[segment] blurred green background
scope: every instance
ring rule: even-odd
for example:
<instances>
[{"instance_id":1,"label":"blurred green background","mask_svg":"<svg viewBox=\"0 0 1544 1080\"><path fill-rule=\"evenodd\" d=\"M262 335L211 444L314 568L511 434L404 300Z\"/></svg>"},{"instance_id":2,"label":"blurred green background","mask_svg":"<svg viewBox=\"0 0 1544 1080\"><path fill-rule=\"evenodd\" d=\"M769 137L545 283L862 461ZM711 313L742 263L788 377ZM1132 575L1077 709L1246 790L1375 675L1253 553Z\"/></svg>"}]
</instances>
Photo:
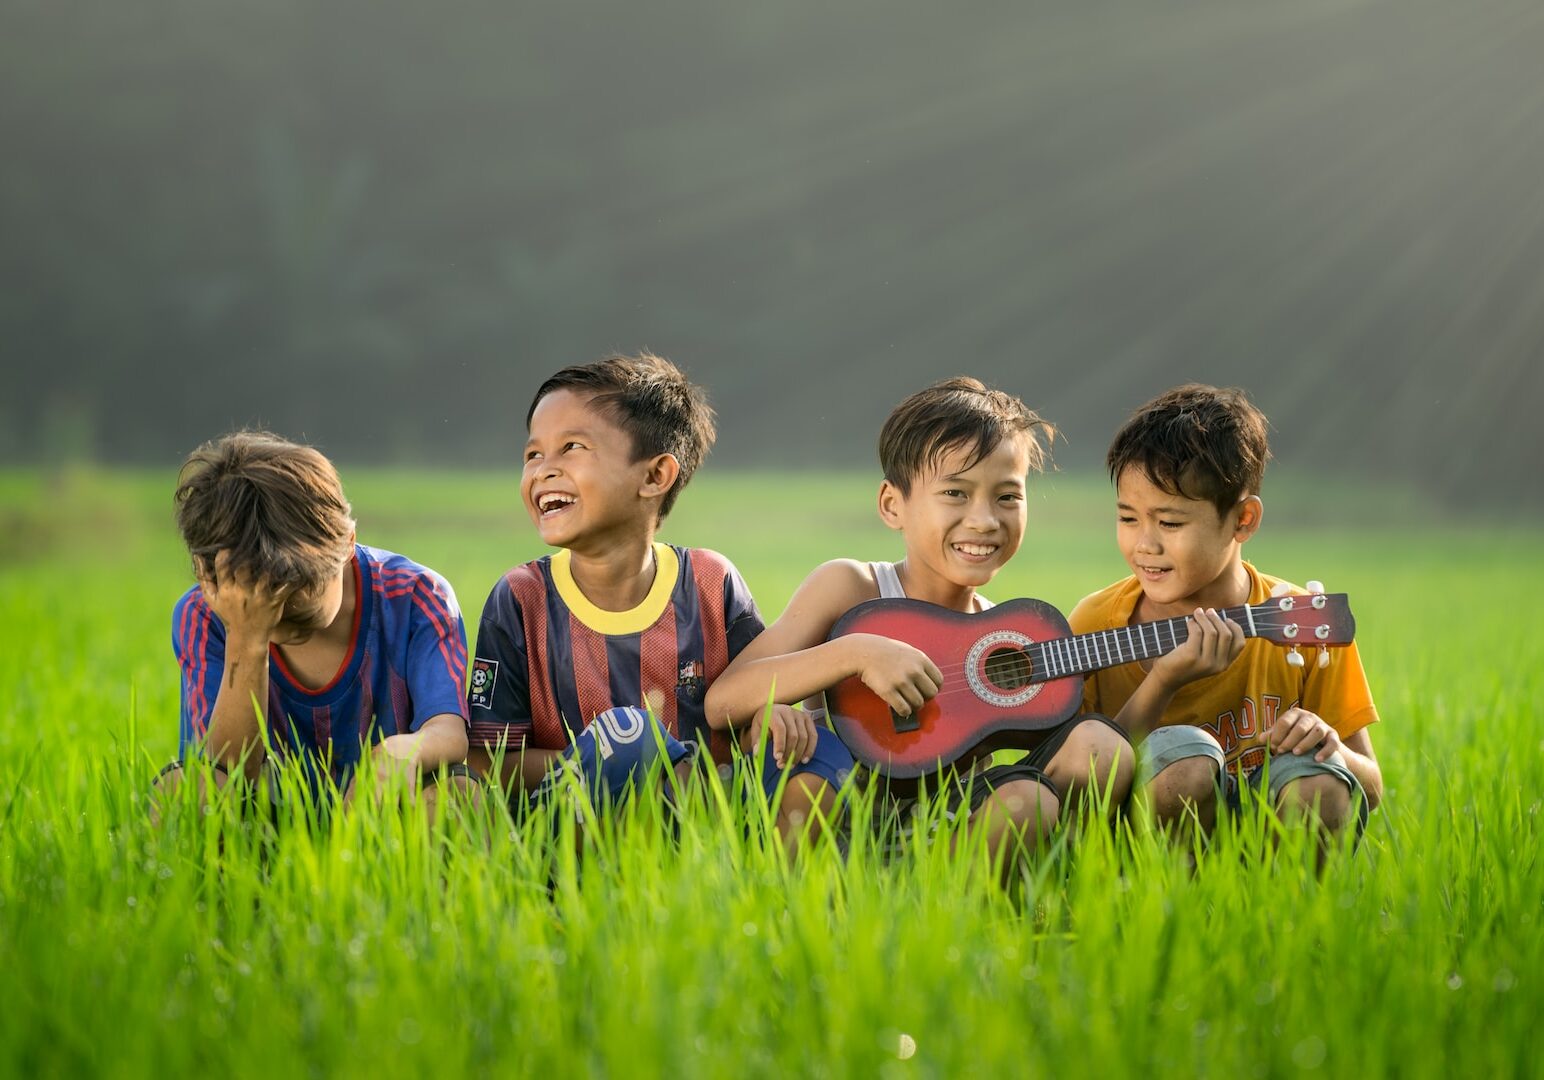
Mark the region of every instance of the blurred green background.
<instances>
[{"instance_id":1,"label":"blurred green background","mask_svg":"<svg viewBox=\"0 0 1544 1080\"><path fill-rule=\"evenodd\" d=\"M1434 504L1544 505L1544 428L1529 415L1544 402L1544 7L1527 2L1104 0L1075 4L586 2L553 5L387 0L145 0L137 3L0 0L0 444L0 462L174 464L202 439L255 422L319 444L342 463L501 467L513 459L531 390L554 367L649 345L710 386L723 427L715 461L738 466L870 469L880 420L907 391L962 371L1017 392L1065 429L1057 460L1071 472L1096 469L1109 435L1131 406L1187 378L1246 386L1270 416L1282 465L1405 490Z\"/></svg>"}]
</instances>

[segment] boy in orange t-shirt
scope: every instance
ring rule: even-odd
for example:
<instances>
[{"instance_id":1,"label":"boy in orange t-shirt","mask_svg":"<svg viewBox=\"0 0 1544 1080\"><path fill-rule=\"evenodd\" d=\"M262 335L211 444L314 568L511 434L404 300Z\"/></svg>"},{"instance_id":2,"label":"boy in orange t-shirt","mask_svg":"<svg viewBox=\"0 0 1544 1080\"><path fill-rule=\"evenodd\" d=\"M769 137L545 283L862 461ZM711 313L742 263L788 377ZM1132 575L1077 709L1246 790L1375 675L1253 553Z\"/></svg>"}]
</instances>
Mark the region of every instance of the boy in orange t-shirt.
<instances>
[{"instance_id":1,"label":"boy in orange t-shirt","mask_svg":"<svg viewBox=\"0 0 1544 1080\"><path fill-rule=\"evenodd\" d=\"M1241 786L1263 786L1276 809L1294 817L1313 810L1330 833L1347 826L1355 812L1358 829L1381 800L1383 784L1368 729L1378 718L1355 645L1307 655L1294 667L1286 649L1259 638L1246 640L1241 626L1218 615L1225 608L1302 590L1243 561L1241 546L1257 532L1263 515L1260 484L1268 454L1265 418L1240 391L1190 384L1167 392L1136 410L1111 444L1106 462L1117 490L1117 543L1133 575L1081 600L1069 618L1074 633L1082 633L1168 618L1187 618L1189 638L1162 658L1112 667L1088 676L1084 707L1114 717L1140 746L1139 768L1157 821L1169 824L1192 812L1206 832L1213 826L1218 798L1236 807Z\"/></svg>"}]
</instances>

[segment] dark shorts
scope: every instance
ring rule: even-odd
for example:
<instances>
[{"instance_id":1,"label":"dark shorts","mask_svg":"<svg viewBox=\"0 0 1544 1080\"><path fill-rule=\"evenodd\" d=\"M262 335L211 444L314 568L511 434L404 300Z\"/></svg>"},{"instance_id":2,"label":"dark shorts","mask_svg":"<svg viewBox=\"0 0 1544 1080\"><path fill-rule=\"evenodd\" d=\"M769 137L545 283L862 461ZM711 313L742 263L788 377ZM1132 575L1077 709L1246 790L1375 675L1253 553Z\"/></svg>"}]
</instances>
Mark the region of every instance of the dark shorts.
<instances>
[{"instance_id":1,"label":"dark shorts","mask_svg":"<svg viewBox=\"0 0 1544 1080\"><path fill-rule=\"evenodd\" d=\"M832 729L817 725L817 743L809 761L779 767L771 751L770 742L760 753L760 787L767 799L773 799L779 790L785 775L790 778L801 775L809 775L817 777L833 788L841 788L854 770L854 762L850 753ZM732 766L720 765L720 778L727 780L732 776ZM738 759L747 767L754 767L757 754Z\"/></svg>"},{"instance_id":2,"label":"dark shorts","mask_svg":"<svg viewBox=\"0 0 1544 1080\"><path fill-rule=\"evenodd\" d=\"M952 770L934 779L918 782L916 790L900 795L883 792L875 807L875 825L886 834L888 855L903 848L913 832L913 820L919 807L934 796L942 800L942 815L933 820L933 829L943 820L954 821L962 812L969 817L1000 787L1016 781L1030 781L1047 789L1060 801L1062 794L1057 785L1044 771L1075 729L1087 720L1102 723L1127 739L1125 731L1111 719L1096 713L1084 713L1073 717L1048 732L1040 743L1019 760L985 767L962 773Z\"/></svg>"}]
</instances>

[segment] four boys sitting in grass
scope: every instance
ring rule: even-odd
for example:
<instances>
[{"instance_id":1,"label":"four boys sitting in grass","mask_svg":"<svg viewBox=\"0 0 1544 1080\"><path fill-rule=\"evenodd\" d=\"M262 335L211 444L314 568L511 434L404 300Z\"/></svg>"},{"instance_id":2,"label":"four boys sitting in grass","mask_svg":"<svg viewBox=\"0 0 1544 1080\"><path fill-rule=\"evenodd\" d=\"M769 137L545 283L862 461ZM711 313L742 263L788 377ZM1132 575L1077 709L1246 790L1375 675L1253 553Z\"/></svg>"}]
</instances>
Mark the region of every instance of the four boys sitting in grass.
<instances>
[{"instance_id":1,"label":"four boys sitting in grass","mask_svg":"<svg viewBox=\"0 0 1544 1080\"><path fill-rule=\"evenodd\" d=\"M946 677L922 650L873 634L826 639L842 614L869 599L901 596L969 613L992 606L981 594L1023 541L1027 474L1041 467L1047 425L1017 398L961 377L911 395L889 417L880 436L879 516L904 542L898 563L838 560L816 567L768 629L742 577L722 554L659 543L655 533L715 440L706 396L669 362L647 354L562 369L537 388L529 410L520 497L539 534L557 552L510 570L494 584L482 613L468 688L464 626L448 583L404 557L355 544L351 514L331 465L317 451L260 433L231 434L190 456L178 484L179 521L198 581L174 608L174 646L183 672L181 757L200 751L213 762L216 782L261 775L267 751L300 761L319 789L350 799L359 768L420 780L429 801L447 780L474 797L482 778L518 813L570 774L600 809L625 797L676 797L695 769L741 762L759 771L747 787L771 800L780 837L790 850L839 825L838 792L869 780L824 720L821 692L856 676L903 718L939 692ZM1119 547L1134 575L1082 601L1070 618L1076 633L1181 615L1191 622L1188 642L1150 665L1125 664L1088 677L1084 712L1045 734L1020 760L965 759L908 789L880 787L875 818L892 847L911 835L929 799L947 819L962 814L1001 868L1038 847L1096 793L1109 813L1122 807L1136 779L1160 824L1190 819L1209 831L1218 807L1261 785L1284 816L1310 811L1334 831L1379 802L1382 781L1365 728L1377 719L1354 646L1293 668L1280 647L1245 637L1216 611L1288 587L1243 562L1239 549L1260 525L1265 420L1238 392L1186 386L1142 407L1117 437L1108 459L1117 490ZM176 764L157 780L163 794L183 781Z\"/></svg>"}]
</instances>

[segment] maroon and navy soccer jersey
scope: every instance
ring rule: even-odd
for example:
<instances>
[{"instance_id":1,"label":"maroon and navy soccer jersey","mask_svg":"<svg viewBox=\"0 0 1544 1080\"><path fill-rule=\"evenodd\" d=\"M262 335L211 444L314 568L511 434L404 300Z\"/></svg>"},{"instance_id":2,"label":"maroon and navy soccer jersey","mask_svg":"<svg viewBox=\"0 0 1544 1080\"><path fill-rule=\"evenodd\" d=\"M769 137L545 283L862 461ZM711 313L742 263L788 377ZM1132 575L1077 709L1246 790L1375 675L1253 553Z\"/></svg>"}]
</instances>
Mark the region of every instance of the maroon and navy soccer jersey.
<instances>
[{"instance_id":1,"label":"maroon and navy soccer jersey","mask_svg":"<svg viewBox=\"0 0 1544 1080\"><path fill-rule=\"evenodd\" d=\"M731 563L716 552L655 543L656 575L648 596L630 612L607 612L587 601L572 577L568 550L514 568L496 584L486 603L479 628L468 697L473 744L562 750L570 745L571 737L607 709L626 706L648 707L676 738L699 740L720 762L729 759L728 735L708 730L703 707L707 686L764 627L747 585Z\"/></svg>"},{"instance_id":2,"label":"maroon and navy soccer jersey","mask_svg":"<svg viewBox=\"0 0 1544 1080\"><path fill-rule=\"evenodd\" d=\"M403 556L357 544L352 566L358 598L350 647L343 665L327 685L311 691L292 678L277 647L270 647L270 682L266 714L272 743L279 752L299 754L313 771L324 762L340 787L361 756L361 748L390 735L418 730L431 717L442 714L466 716L465 679L467 656L465 628L455 595L443 577ZM226 629L205 603L201 588L194 585L174 608L173 644L182 672L180 754L184 757L204 739L223 673Z\"/></svg>"}]
</instances>

